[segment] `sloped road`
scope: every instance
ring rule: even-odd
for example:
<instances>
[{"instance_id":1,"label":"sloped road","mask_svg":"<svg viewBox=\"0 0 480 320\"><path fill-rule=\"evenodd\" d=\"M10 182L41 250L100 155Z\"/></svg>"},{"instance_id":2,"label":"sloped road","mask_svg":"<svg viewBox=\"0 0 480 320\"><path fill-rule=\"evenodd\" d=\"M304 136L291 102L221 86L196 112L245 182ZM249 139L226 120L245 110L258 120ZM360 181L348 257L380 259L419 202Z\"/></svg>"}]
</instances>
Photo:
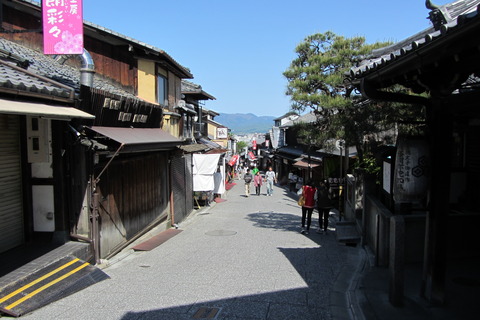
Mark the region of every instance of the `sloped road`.
<instances>
[{"instance_id":1,"label":"sloped road","mask_svg":"<svg viewBox=\"0 0 480 320\"><path fill-rule=\"evenodd\" d=\"M142 252L124 251L123 258L104 270L111 278L33 312L21 319L121 319L125 320L170 319L348 319L352 317L348 299L352 276L360 260L358 248L346 247L336 242L334 228L328 235L315 233L318 223L318 214L314 213L310 235L299 234L301 213L292 194L276 185L273 196L267 197L264 189L261 196L244 197L243 182L236 180L237 185L226 194L226 200L192 214L180 227L183 231L152 251Z\"/></svg>"}]
</instances>

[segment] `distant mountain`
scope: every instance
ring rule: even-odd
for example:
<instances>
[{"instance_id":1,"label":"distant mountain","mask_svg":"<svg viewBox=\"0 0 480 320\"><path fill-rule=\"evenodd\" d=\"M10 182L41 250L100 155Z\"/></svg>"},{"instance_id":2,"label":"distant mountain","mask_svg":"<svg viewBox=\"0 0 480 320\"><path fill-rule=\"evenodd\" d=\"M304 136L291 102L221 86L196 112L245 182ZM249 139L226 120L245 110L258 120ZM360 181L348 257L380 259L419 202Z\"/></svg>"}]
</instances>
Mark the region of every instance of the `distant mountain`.
<instances>
[{"instance_id":1,"label":"distant mountain","mask_svg":"<svg viewBox=\"0 0 480 320\"><path fill-rule=\"evenodd\" d=\"M235 134L260 133L266 133L274 124L273 120L277 117L269 116L257 116L251 113L245 114L236 113L234 114L221 113L220 115L215 117L215 121L220 123L231 129L232 133Z\"/></svg>"}]
</instances>

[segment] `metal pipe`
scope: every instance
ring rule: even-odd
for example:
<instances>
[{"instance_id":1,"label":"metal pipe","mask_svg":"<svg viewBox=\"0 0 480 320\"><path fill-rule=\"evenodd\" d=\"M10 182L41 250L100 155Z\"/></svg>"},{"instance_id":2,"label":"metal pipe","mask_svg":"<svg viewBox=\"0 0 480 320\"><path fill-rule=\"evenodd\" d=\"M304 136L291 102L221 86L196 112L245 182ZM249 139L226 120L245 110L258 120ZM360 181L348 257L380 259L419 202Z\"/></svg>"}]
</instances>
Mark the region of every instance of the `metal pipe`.
<instances>
[{"instance_id":1,"label":"metal pipe","mask_svg":"<svg viewBox=\"0 0 480 320\"><path fill-rule=\"evenodd\" d=\"M84 241L88 243L92 243L93 241L93 240L87 237L82 236L77 234L71 233L70 232L70 237L75 239Z\"/></svg>"},{"instance_id":2,"label":"metal pipe","mask_svg":"<svg viewBox=\"0 0 480 320\"><path fill-rule=\"evenodd\" d=\"M86 49L83 49L83 53L76 55L59 55L54 58L59 63L64 65L65 61L74 56L79 60L81 64L80 71L80 84L89 87L93 87L93 78L95 71L95 65L93 59L90 54Z\"/></svg>"},{"instance_id":3,"label":"metal pipe","mask_svg":"<svg viewBox=\"0 0 480 320\"><path fill-rule=\"evenodd\" d=\"M95 261L96 264L100 264L100 245L99 240L100 242L99 229L99 210L98 212L99 204L99 193L95 190L93 194L93 201L92 206L93 204L91 220L92 218L92 232L94 257Z\"/></svg>"},{"instance_id":4,"label":"metal pipe","mask_svg":"<svg viewBox=\"0 0 480 320\"><path fill-rule=\"evenodd\" d=\"M95 71L95 65L93 60L89 52L85 49L84 49L82 54L77 56L78 58L81 62L82 63L80 71L80 82L81 84L89 87L93 87L93 78Z\"/></svg>"}]
</instances>

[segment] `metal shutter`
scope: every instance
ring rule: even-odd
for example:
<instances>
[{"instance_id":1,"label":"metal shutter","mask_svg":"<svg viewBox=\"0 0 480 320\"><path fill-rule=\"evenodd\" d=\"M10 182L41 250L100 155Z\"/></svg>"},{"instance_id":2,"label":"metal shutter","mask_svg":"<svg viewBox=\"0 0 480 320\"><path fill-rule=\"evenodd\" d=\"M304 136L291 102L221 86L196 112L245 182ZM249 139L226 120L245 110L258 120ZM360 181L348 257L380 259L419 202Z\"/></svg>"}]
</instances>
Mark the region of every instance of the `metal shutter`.
<instances>
[{"instance_id":1,"label":"metal shutter","mask_svg":"<svg viewBox=\"0 0 480 320\"><path fill-rule=\"evenodd\" d=\"M6 115L0 114L0 252L3 252L22 244L24 240L23 208L22 203L22 190L20 144L20 116Z\"/></svg>"}]
</instances>

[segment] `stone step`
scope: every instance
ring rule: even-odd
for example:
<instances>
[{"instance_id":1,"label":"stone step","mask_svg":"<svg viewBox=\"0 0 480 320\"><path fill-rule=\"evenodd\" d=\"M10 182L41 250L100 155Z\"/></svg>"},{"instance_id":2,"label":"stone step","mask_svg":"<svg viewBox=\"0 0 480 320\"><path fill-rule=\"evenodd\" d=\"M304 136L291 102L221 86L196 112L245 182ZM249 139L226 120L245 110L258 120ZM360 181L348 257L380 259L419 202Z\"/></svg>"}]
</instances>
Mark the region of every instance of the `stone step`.
<instances>
[{"instance_id":1,"label":"stone step","mask_svg":"<svg viewBox=\"0 0 480 320\"><path fill-rule=\"evenodd\" d=\"M357 229L356 222L350 221L340 221L336 223L336 231L337 241L341 243L344 243L348 245L355 245L359 243L360 243L361 239L360 235Z\"/></svg>"}]
</instances>

